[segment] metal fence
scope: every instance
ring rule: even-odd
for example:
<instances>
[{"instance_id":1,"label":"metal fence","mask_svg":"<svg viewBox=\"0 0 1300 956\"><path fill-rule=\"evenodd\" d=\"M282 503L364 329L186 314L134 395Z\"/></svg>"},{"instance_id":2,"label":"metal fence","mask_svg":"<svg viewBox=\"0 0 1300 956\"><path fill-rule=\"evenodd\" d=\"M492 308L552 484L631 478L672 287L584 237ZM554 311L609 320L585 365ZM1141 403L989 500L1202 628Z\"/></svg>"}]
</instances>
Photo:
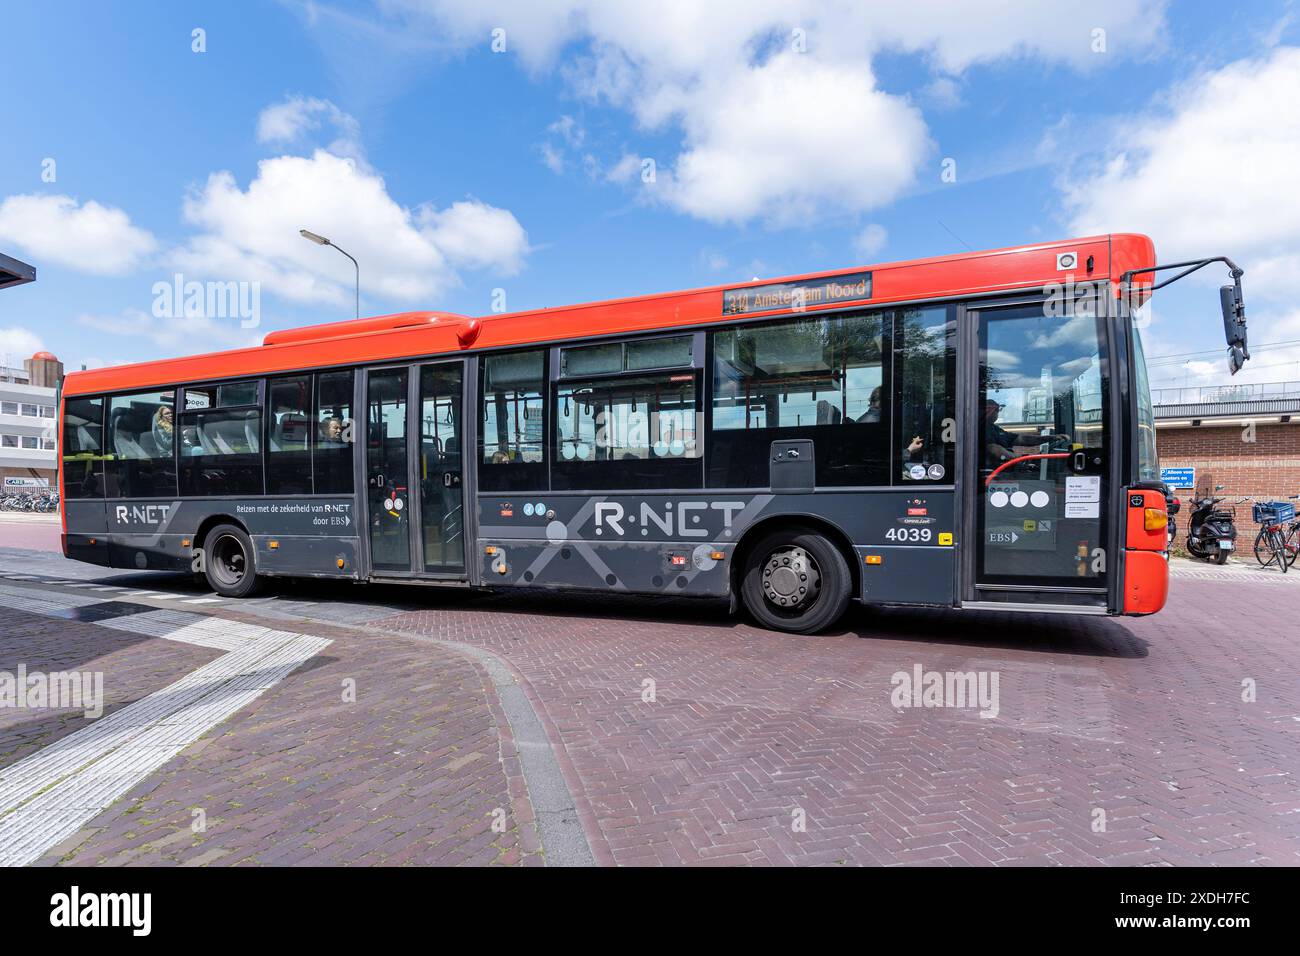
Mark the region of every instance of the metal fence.
<instances>
[{"instance_id":1,"label":"metal fence","mask_svg":"<svg viewBox=\"0 0 1300 956\"><path fill-rule=\"evenodd\" d=\"M1291 399L1300 400L1300 382L1275 382L1180 388L1160 388L1152 390L1152 403L1157 406L1201 404L1214 404L1259 401L1271 401Z\"/></svg>"}]
</instances>

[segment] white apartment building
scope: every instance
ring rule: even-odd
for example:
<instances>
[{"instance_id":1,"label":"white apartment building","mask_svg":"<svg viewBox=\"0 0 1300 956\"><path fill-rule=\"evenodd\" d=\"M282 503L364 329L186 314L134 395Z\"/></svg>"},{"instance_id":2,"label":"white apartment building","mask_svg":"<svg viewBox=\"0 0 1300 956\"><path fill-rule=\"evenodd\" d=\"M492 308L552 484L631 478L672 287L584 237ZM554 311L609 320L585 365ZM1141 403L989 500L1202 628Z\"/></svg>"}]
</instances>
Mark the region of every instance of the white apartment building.
<instances>
[{"instance_id":1,"label":"white apartment building","mask_svg":"<svg viewBox=\"0 0 1300 956\"><path fill-rule=\"evenodd\" d=\"M0 483L2 492L31 491L56 487L57 422L57 384L62 380L62 365L48 352L39 352L24 363L24 368L0 367Z\"/></svg>"}]
</instances>

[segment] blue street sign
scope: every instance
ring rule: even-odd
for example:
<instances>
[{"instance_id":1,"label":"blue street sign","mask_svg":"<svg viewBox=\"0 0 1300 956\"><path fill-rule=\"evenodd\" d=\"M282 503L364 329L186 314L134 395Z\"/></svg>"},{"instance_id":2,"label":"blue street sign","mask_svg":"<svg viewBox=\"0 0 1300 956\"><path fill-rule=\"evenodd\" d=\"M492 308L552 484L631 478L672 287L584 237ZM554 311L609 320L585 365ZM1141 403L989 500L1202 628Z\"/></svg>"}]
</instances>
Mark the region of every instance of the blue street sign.
<instances>
[{"instance_id":1,"label":"blue street sign","mask_svg":"<svg viewBox=\"0 0 1300 956\"><path fill-rule=\"evenodd\" d=\"M1183 489L1193 489L1195 485L1195 468L1161 468L1160 479L1172 488Z\"/></svg>"}]
</instances>

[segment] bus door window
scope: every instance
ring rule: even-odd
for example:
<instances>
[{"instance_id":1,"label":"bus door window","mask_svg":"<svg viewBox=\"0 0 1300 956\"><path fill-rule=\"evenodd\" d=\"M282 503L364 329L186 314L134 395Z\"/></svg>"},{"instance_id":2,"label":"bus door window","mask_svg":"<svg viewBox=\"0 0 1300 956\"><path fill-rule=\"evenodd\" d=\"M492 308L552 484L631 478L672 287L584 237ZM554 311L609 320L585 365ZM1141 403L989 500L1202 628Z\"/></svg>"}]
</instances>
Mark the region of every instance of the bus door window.
<instances>
[{"instance_id":1,"label":"bus door window","mask_svg":"<svg viewBox=\"0 0 1300 956\"><path fill-rule=\"evenodd\" d=\"M404 368L370 371L368 378L367 434L368 514L372 565L376 568L405 571L411 568L408 524L407 399L408 371Z\"/></svg>"},{"instance_id":2,"label":"bus door window","mask_svg":"<svg viewBox=\"0 0 1300 956\"><path fill-rule=\"evenodd\" d=\"M1018 577L1096 578L1104 574L1104 561L1096 560L1104 543L1106 381L1101 347L1103 327L1094 314L1051 315L1038 305L981 317L981 363L979 373L977 456L983 533L982 566L984 574ZM1081 472L1076 462L1088 463Z\"/></svg>"},{"instance_id":3,"label":"bus door window","mask_svg":"<svg viewBox=\"0 0 1300 956\"><path fill-rule=\"evenodd\" d=\"M420 423L421 433L420 466L421 517L425 571L437 571L464 567L462 471L463 465L461 417L462 395L462 368L459 363L423 366L420 371Z\"/></svg>"}]
</instances>

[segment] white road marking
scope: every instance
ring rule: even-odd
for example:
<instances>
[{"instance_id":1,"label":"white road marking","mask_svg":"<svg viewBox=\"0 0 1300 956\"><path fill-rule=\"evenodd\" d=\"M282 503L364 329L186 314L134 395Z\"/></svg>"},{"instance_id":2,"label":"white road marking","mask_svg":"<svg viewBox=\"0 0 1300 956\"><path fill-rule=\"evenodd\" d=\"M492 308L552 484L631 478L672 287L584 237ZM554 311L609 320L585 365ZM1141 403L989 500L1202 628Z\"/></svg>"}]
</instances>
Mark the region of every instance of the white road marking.
<instances>
[{"instance_id":1,"label":"white road marking","mask_svg":"<svg viewBox=\"0 0 1300 956\"><path fill-rule=\"evenodd\" d=\"M220 603L223 599L215 597L202 597L196 598L186 599L184 603L193 604Z\"/></svg>"},{"instance_id":2,"label":"white road marking","mask_svg":"<svg viewBox=\"0 0 1300 956\"><path fill-rule=\"evenodd\" d=\"M173 610L161 609L99 621L97 625L217 649L227 652L165 688L128 705L12 765L0 769L0 866L26 865L37 860L214 727L228 719L333 642L326 639ZM59 614L70 608L105 603L99 598L0 585L0 605L43 614Z\"/></svg>"}]
</instances>

